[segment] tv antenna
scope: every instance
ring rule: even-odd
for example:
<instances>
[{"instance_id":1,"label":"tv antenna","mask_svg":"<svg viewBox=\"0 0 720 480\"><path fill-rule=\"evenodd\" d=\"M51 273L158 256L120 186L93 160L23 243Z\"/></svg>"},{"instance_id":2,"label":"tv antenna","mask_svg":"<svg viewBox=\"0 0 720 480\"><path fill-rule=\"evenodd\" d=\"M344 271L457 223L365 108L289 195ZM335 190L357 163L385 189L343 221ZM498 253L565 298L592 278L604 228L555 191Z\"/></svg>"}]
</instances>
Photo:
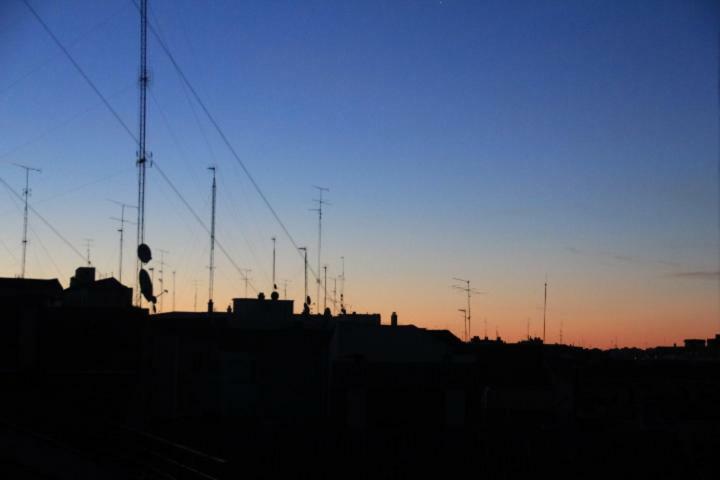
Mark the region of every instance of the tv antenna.
<instances>
[{"instance_id":1,"label":"tv antenna","mask_svg":"<svg viewBox=\"0 0 720 480\"><path fill-rule=\"evenodd\" d=\"M328 265L323 265L324 275L324 282L323 280L324 286L324 294L323 313L327 308L327 271Z\"/></svg>"},{"instance_id":2,"label":"tv antenna","mask_svg":"<svg viewBox=\"0 0 720 480\"><path fill-rule=\"evenodd\" d=\"M486 294L471 287L471 280L454 277L453 276L453 280L466 284L462 286L456 285L452 285L452 288L459 290L465 293L467 297L467 335L468 339L472 336L471 325L471 296L474 294Z\"/></svg>"},{"instance_id":3,"label":"tv antenna","mask_svg":"<svg viewBox=\"0 0 720 480\"><path fill-rule=\"evenodd\" d=\"M245 298L248 298L248 291L249 277L249 273L252 272L252 269L247 268L244 268L240 269L241 276L242 275L245 287Z\"/></svg>"},{"instance_id":4,"label":"tv antenna","mask_svg":"<svg viewBox=\"0 0 720 480\"><path fill-rule=\"evenodd\" d=\"M307 247L301 247L297 248L304 253L304 297L303 302L307 304L308 292L308 264ZM308 304L308 309L310 306Z\"/></svg>"},{"instance_id":5,"label":"tv antenna","mask_svg":"<svg viewBox=\"0 0 720 480\"><path fill-rule=\"evenodd\" d=\"M31 191L29 187L29 178L30 172L42 173L40 169L20 164L13 164L25 170L25 187L23 191L24 201L24 216L23 229L22 246L23 244L21 267L21 273L20 278L25 278L26 268L26 256L28 240L27 236L28 222L28 201Z\"/></svg>"},{"instance_id":6,"label":"tv antenna","mask_svg":"<svg viewBox=\"0 0 720 480\"><path fill-rule=\"evenodd\" d=\"M165 254L169 254L168 250L156 249L161 253L160 267L158 271L159 275L159 280L161 294L165 292L164 285L164 268L165 264L164 259ZM160 312L164 311L163 310L163 297L159 295L157 296L160 297Z\"/></svg>"},{"instance_id":7,"label":"tv antenna","mask_svg":"<svg viewBox=\"0 0 720 480\"><path fill-rule=\"evenodd\" d=\"M273 244L272 267L272 287L273 291L277 290L276 277L276 237L273 236L271 239Z\"/></svg>"},{"instance_id":8,"label":"tv antenna","mask_svg":"<svg viewBox=\"0 0 720 480\"><path fill-rule=\"evenodd\" d=\"M341 272L340 279L341 277L340 296L340 304L341 310L344 310L344 299L345 277L345 258L346 257L342 256L340 257L341 261Z\"/></svg>"},{"instance_id":9,"label":"tv antenna","mask_svg":"<svg viewBox=\"0 0 720 480\"><path fill-rule=\"evenodd\" d=\"M463 313L463 320L464 334L464 338L466 342L467 340L468 333L467 322L467 310L465 309L458 309L458 311Z\"/></svg>"},{"instance_id":10,"label":"tv antenna","mask_svg":"<svg viewBox=\"0 0 720 480\"><path fill-rule=\"evenodd\" d=\"M287 299L287 287L290 282L290 280L282 280L283 288L283 298L286 299Z\"/></svg>"},{"instance_id":11,"label":"tv antenna","mask_svg":"<svg viewBox=\"0 0 720 480\"><path fill-rule=\"evenodd\" d=\"M173 296L172 305L173 311L176 311L176 271L174 270L172 271L173 285L172 287L173 291Z\"/></svg>"},{"instance_id":12,"label":"tv antenna","mask_svg":"<svg viewBox=\"0 0 720 480\"><path fill-rule=\"evenodd\" d=\"M121 214L120 218L114 217L109 217L113 220L116 220L120 222L120 226L118 230L120 238L119 241L119 257L118 280L122 284L123 251L124 239L124 227L126 223L130 224L134 224L136 223L125 219L125 208L137 208L136 206L113 200L108 200L120 206L121 208Z\"/></svg>"},{"instance_id":13,"label":"tv antenna","mask_svg":"<svg viewBox=\"0 0 720 480\"><path fill-rule=\"evenodd\" d=\"M208 302L208 312L212 313L214 308L213 301L214 277L214 273L215 233L216 203L216 166L209 166L208 170L212 171L212 187L211 210L210 250L209 277L208 293L209 291Z\"/></svg>"},{"instance_id":14,"label":"tv antenna","mask_svg":"<svg viewBox=\"0 0 720 480\"><path fill-rule=\"evenodd\" d=\"M320 277L321 265L322 234L322 219L323 205L330 205L327 201L323 200L323 192L329 192L329 188L317 186L312 186L319 191L319 198L312 200L316 202L319 208L311 209L311 211L318 211L318 250L317 261L316 296L316 300L319 310L319 304L321 281Z\"/></svg>"},{"instance_id":15,"label":"tv antenna","mask_svg":"<svg viewBox=\"0 0 720 480\"><path fill-rule=\"evenodd\" d=\"M84 240L86 248L86 257L87 265L90 266L93 264L91 262L90 249L93 242L93 239L89 238L85 238Z\"/></svg>"},{"instance_id":16,"label":"tv antenna","mask_svg":"<svg viewBox=\"0 0 720 480\"><path fill-rule=\"evenodd\" d=\"M544 287L544 297L543 318L543 343L547 342L546 341L546 322L547 300L547 288L548 284L547 279L547 274L546 277Z\"/></svg>"}]
</instances>

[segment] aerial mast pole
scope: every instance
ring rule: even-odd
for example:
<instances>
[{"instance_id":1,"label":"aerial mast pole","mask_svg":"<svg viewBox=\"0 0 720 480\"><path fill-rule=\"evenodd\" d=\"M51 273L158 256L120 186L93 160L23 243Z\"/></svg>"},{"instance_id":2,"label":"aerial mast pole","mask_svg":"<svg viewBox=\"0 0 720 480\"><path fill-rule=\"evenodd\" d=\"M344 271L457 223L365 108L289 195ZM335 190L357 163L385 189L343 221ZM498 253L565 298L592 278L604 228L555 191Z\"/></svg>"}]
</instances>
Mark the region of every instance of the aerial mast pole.
<instances>
[{"instance_id":1,"label":"aerial mast pole","mask_svg":"<svg viewBox=\"0 0 720 480\"><path fill-rule=\"evenodd\" d=\"M40 169L18 164L14 164L17 166L24 169L26 178L25 187L23 191L24 201L24 212L23 235L22 241L23 249L22 254L21 273L20 277L25 279L26 265L26 255L28 239L27 240L28 218L28 199L30 194L29 183L29 175L31 171L41 173Z\"/></svg>"},{"instance_id":2,"label":"aerial mast pole","mask_svg":"<svg viewBox=\"0 0 720 480\"><path fill-rule=\"evenodd\" d=\"M120 206L121 206L121 218L111 217L111 219L120 221L120 227L117 231L120 233L119 252L119 257L118 280L121 284L122 282L123 252L124 246L124 227L126 223L134 224L135 223L125 219L124 213L126 208L137 208L136 206L113 200L108 200L110 201Z\"/></svg>"},{"instance_id":3,"label":"aerial mast pole","mask_svg":"<svg viewBox=\"0 0 720 480\"><path fill-rule=\"evenodd\" d=\"M546 339L546 318L547 296L547 278L546 278L544 286L544 299L543 320L543 343L545 343Z\"/></svg>"},{"instance_id":4,"label":"aerial mast pole","mask_svg":"<svg viewBox=\"0 0 720 480\"><path fill-rule=\"evenodd\" d=\"M276 279L276 237L271 238L273 245L272 277L273 290L277 290Z\"/></svg>"},{"instance_id":5,"label":"aerial mast pole","mask_svg":"<svg viewBox=\"0 0 720 480\"><path fill-rule=\"evenodd\" d=\"M147 106L147 86L149 81L147 66L147 0L140 0L140 31L141 35L140 50L140 68L139 83L140 87L139 120L138 157L136 162L138 167L138 196L137 247L145 243L145 198L146 176L146 128ZM136 264L136 295L138 306L141 301L139 281L140 260Z\"/></svg>"},{"instance_id":6,"label":"aerial mast pole","mask_svg":"<svg viewBox=\"0 0 720 480\"><path fill-rule=\"evenodd\" d=\"M213 300L214 278L214 262L215 240L215 229L216 207L216 166L212 166L207 169L211 170L213 179L212 184L211 213L210 249L209 278L209 289L208 312L213 312Z\"/></svg>"},{"instance_id":7,"label":"aerial mast pole","mask_svg":"<svg viewBox=\"0 0 720 480\"><path fill-rule=\"evenodd\" d=\"M165 264L164 259L164 254L169 253L167 250L157 249L161 254L160 268L158 272L159 272L159 279L160 289L161 295L165 292L164 285L164 268ZM160 312L163 312L164 296L160 296L159 296L160 300Z\"/></svg>"},{"instance_id":8,"label":"aerial mast pole","mask_svg":"<svg viewBox=\"0 0 720 480\"><path fill-rule=\"evenodd\" d=\"M323 192L329 191L329 188L314 186L319 192L319 198L314 200L318 204L318 208L312 210L318 212L318 245L317 268L317 276L316 301L319 309L319 303L321 283L320 275L321 269L321 258L322 236L322 217L323 205L327 204L329 203L323 200Z\"/></svg>"},{"instance_id":9,"label":"aerial mast pole","mask_svg":"<svg viewBox=\"0 0 720 480\"><path fill-rule=\"evenodd\" d=\"M304 297L303 302L306 303L308 296L308 276L307 274L308 270L308 266L307 247L298 247L299 250L303 251L304 255ZM308 309L310 306L308 304Z\"/></svg>"}]
</instances>

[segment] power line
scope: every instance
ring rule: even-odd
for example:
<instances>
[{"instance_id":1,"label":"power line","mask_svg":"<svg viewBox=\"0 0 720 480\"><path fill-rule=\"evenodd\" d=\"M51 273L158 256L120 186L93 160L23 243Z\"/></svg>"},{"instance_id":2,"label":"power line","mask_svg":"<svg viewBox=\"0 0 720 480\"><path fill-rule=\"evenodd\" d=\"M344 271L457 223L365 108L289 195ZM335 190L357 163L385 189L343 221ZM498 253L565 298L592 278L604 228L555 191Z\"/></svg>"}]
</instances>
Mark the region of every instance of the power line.
<instances>
[{"instance_id":1,"label":"power line","mask_svg":"<svg viewBox=\"0 0 720 480\"><path fill-rule=\"evenodd\" d=\"M33 212L47 227L77 255L80 259L85 260L85 256L71 243L51 224L41 215L40 216L39 212L29 204L28 205L29 210ZM23 197L18 193L0 176L0 182L12 193L19 199L22 201Z\"/></svg>"},{"instance_id":2,"label":"power line","mask_svg":"<svg viewBox=\"0 0 720 480\"><path fill-rule=\"evenodd\" d=\"M281 219L249 170L240 157L215 119L199 96L197 92L188 79L167 46L151 23L150 22L149 27L151 32L175 69L177 73L205 114L228 149L250 181L254 188L297 251L299 248L297 243ZM316 273L310 268L311 272L319 282L319 269ZM132 1L139 10L140 7L135 0Z\"/></svg>"}]
</instances>

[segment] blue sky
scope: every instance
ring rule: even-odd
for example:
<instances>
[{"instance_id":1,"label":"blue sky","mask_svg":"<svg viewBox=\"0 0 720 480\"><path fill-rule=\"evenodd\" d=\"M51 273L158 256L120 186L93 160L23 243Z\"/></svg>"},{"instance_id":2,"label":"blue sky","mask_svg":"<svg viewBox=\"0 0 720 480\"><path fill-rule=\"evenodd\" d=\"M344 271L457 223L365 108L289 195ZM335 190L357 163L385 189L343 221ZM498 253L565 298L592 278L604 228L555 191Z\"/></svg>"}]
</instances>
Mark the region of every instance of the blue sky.
<instances>
[{"instance_id":1,"label":"blue sky","mask_svg":"<svg viewBox=\"0 0 720 480\"><path fill-rule=\"evenodd\" d=\"M323 256L332 278L339 273L341 255L346 257L348 302L361 311L400 312L401 321L460 330L462 300L449 287L453 275L469 278L488 295L477 298L474 334L480 334L481 317L511 340L524 335L528 317L536 327L545 273L550 277L554 336L560 323L573 341L607 345L619 336L628 343L677 341L681 336L708 336L718 328L718 285L712 273L718 270L718 5L710 1L376 2L207 2L151 0L152 20L212 113L296 239L310 247L311 264L315 266L316 236L312 184L330 187ZM136 196L133 142L19 0L0 5L0 175L19 191L24 178L13 161L43 168L32 180L35 207L81 250L84 238L93 238L92 260L106 274L117 271L117 226L108 218L119 213L107 197L132 203ZM271 236L278 236L279 278L290 280L288 294L301 299L303 264L153 39L147 147L199 214L209 217L209 163L219 165L219 237L239 265L252 269L253 285L269 290ZM132 1L36 1L31 2L131 128L137 130L138 18ZM155 171L149 171L147 242L170 251L167 260L178 277L178 308L192 308L193 280L198 280L200 305L206 301L208 249L206 235ZM33 218L28 268L31 275L67 279L80 259ZM11 277L19 272L21 214L9 196L3 192L0 273ZM220 306L245 291L236 270L218 253L217 302ZM128 245L126 271L131 271L132 248Z\"/></svg>"}]
</instances>

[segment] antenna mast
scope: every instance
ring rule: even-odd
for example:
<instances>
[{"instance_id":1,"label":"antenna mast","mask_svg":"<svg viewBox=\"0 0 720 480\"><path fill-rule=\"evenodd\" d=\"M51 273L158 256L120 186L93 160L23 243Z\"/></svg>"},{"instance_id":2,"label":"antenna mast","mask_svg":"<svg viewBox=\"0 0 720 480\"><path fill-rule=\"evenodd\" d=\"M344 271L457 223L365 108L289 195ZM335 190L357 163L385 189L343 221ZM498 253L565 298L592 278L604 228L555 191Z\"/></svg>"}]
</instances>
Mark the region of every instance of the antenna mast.
<instances>
[{"instance_id":1,"label":"antenna mast","mask_svg":"<svg viewBox=\"0 0 720 480\"><path fill-rule=\"evenodd\" d=\"M137 247L145 243L145 198L146 176L146 127L147 105L147 87L149 78L147 68L147 0L140 0L140 14L141 12L140 25L141 42L140 49L140 71L139 80L140 90L139 113L139 135L137 164L138 168L138 204L137 237ZM140 288L136 288L137 302L140 305ZM139 274L140 266L140 262L136 263L137 274ZM140 276L136 275L137 283Z\"/></svg>"},{"instance_id":2,"label":"antenna mast","mask_svg":"<svg viewBox=\"0 0 720 480\"><path fill-rule=\"evenodd\" d=\"M340 257L341 261L341 276L340 299L340 304L341 310L344 310L344 298L345 276L345 258L346 257L342 256Z\"/></svg>"},{"instance_id":3,"label":"antenna mast","mask_svg":"<svg viewBox=\"0 0 720 480\"><path fill-rule=\"evenodd\" d=\"M124 213L126 208L137 208L136 206L113 200L109 200L114 203L121 206L121 218L111 217L111 219L120 221L120 227L117 231L120 233L119 252L119 257L118 280L121 284L122 282L123 252L124 238L124 226L127 222L131 224L135 223L125 219Z\"/></svg>"},{"instance_id":4,"label":"antenna mast","mask_svg":"<svg viewBox=\"0 0 720 480\"><path fill-rule=\"evenodd\" d=\"M207 169L212 171L213 180L212 185L211 212L210 250L209 277L209 289L208 312L213 312L213 300L214 278L214 262L215 240L215 229L216 207L216 166L212 166Z\"/></svg>"},{"instance_id":5,"label":"antenna mast","mask_svg":"<svg viewBox=\"0 0 720 480\"><path fill-rule=\"evenodd\" d=\"M272 273L272 285L273 283L272 289L275 290L277 289L276 280L276 237L272 237L271 239L273 243L273 252Z\"/></svg>"},{"instance_id":6,"label":"antenna mast","mask_svg":"<svg viewBox=\"0 0 720 480\"><path fill-rule=\"evenodd\" d=\"M164 311L163 310L163 303L164 297L163 293L165 292L164 287L164 268L165 264L164 259L164 255L169 252L166 250L158 249L161 255L160 268L158 271L159 275L160 293L159 297L160 301L160 312Z\"/></svg>"},{"instance_id":7,"label":"antenna mast","mask_svg":"<svg viewBox=\"0 0 720 480\"><path fill-rule=\"evenodd\" d=\"M23 249L22 254L21 273L20 278L25 278L26 266L26 255L28 239L27 240L28 218L28 199L30 194L29 181L29 175L32 170L40 174L41 170L33 167L19 164L14 164L17 166L24 169L26 178L25 187L23 191L24 201L24 213L23 234L22 241Z\"/></svg>"},{"instance_id":8,"label":"antenna mast","mask_svg":"<svg viewBox=\"0 0 720 480\"><path fill-rule=\"evenodd\" d=\"M324 273L324 279L323 284L324 282L324 296L323 313L327 308L327 265L323 265Z\"/></svg>"},{"instance_id":9,"label":"antenna mast","mask_svg":"<svg viewBox=\"0 0 720 480\"><path fill-rule=\"evenodd\" d=\"M546 341L546 317L547 297L547 277L544 286L544 299L543 320L543 343L547 342Z\"/></svg>"},{"instance_id":10,"label":"antenna mast","mask_svg":"<svg viewBox=\"0 0 720 480\"><path fill-rule=\"evenodd\" d=\"M473 293L477 294L481 294L486 293L478 291L470 287L470 280L453 277L453 280L467 284L465 286L461 286L453 285L453 288L465 292L467 296L467 336L470 337L472 336L471 327L471 297Z\"/></svg>"},{"instance_id":11,"label":"antenna mast","mask_svg":"<svg viewBox=\"0 0 720 480\"><path fill-rule=\"evenodd\" d=\"M86 252L87 258L86 256L87 265L91 267L90 249L93 239L89 238L85 238Z\"/></svg>"},{"instance_id":12,"label":"antenna mast","mask_svg":"<svg viewBox=\"0 0 720 480\"><path fill-rule=\"evenodd\" d=\"M299 247L298 250L304 251L304 297L303 302L306 303L308 296L308 274L307 276L308 268L307 247ZM310 306L308 304L308 309Z\"/></svg>"},{"instance_id":13,"label":"antenna mast","mask_svg":"<svg viewBox=\"0 0 720 480\"><path fill-rule=\"evenodd\" d=\"M319 309L319 304L321 281L320 277L321 265L322 230L322 217L323 205L330 204L323 200L323 192L328 192L329 188L314 186L319 192L319 198L314 200L318 205L318 209L311 209L318 212L318 245L317 268L317 290L316 301Z\"/></svg>"}]
</instances>

